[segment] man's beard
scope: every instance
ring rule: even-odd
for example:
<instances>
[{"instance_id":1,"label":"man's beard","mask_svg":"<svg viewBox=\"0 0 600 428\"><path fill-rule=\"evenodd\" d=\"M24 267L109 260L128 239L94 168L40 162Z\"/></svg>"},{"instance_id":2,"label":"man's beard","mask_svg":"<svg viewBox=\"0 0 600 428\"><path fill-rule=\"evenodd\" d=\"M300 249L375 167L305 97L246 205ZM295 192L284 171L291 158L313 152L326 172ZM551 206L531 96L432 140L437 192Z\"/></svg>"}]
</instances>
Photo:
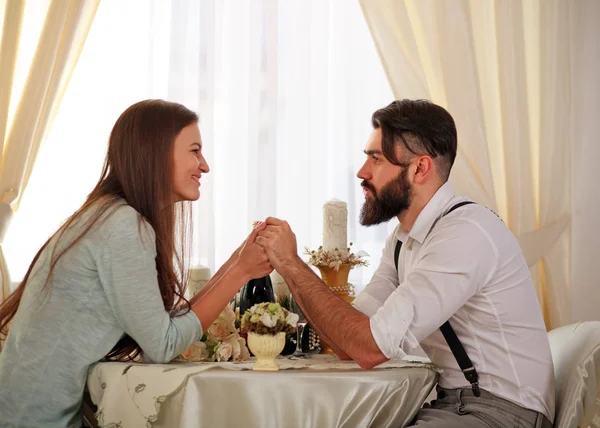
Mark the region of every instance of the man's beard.
<instances>
[{"instance_id":1,"label":"man's beard","mask_svg":"<svg viewBox=\"0 0 600 428\"><path fill-rule=\"evenodd\" d=\"M367 196L361 210L360 217L360 224L364 226L369 226L378 224L389 221L392 218L397 216L409 208L412 201L412 189L410 184L407 179L408 168L404 168L396 179L393 180L382 188L378 196L375 190L368 182L364 181L360 184L370 191L371 197Z\"/></svg>"}]
</instances>

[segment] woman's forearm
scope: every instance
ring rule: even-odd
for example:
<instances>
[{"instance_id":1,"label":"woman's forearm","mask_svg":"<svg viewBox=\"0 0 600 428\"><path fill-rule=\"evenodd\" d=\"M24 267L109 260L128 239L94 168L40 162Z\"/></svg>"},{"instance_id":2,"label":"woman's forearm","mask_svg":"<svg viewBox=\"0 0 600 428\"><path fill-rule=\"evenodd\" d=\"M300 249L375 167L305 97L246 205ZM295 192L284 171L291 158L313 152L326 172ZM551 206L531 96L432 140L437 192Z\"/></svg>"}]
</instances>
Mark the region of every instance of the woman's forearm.
<instances>
[{"instance_id":1,"label":"woman's forearm","mask_svg":"<svg viewBox=\"0 0 600 428\"><path fill-rule=\"evenodd\" d=\"M203 288L193 296L190 300L191 305L194 305L195 302L203 298L203 297L213 285L217 283L225 273L232 265L234 261L234 255L232 255L211 278Z\"/></svg>"},{"instance_id":2,"label":"woman's forearm","mask_svg":"<svg viewBox=\"0 0 600 428\"><path fill-rule=\"evenodd\" d=\"M191 309L199 318L204 331L210 327L214 321L242 286L249 281L248 274L242 271L239 266L233 263L226 263L206 285L203 289L192 298L191 302Z\"/></svg>"}]
</instances>

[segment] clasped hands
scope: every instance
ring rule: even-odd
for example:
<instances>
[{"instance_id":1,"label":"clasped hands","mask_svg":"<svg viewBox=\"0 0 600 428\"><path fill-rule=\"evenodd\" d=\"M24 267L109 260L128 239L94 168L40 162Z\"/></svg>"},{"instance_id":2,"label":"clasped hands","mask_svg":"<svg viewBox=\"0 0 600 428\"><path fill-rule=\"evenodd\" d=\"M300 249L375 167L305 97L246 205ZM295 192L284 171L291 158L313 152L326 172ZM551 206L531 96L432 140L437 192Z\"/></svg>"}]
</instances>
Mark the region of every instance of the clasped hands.
<instances>
[{"instance_id":1,"label":"clasped hands","mask_svg":"<svg viewBox=\"0 0 600 428\"><path fill-rule=\"evenodd\" d=\"M249 273L253 278L257 278L265 276L271 273L275 269L281 272L284 266L298 260L296 236L286 221L273 217L268 217L265 221L257 224L239 250L239 257L247 262L246 264L250 270Z\"/></svg>"}]
</instances>

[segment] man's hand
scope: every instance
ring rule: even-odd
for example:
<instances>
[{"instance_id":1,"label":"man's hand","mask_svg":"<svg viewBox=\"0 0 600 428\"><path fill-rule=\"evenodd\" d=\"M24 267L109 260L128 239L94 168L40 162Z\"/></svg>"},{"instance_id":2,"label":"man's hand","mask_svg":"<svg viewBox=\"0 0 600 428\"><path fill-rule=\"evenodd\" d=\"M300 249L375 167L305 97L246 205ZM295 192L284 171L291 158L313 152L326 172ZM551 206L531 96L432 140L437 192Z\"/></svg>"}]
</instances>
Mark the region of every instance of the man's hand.
<instances>
[{"instance_id":1,"label":"man's hand","mask_svg":"<svg viewBox=\"0 0 600 428\"><path fill-rule=\"evenodd\" d=\"M237 257L235 258L233 263L237 265L248 277L248 279L260 278L270 274L273 270L273 267L270 262L264 249L259 245L256 242L257 237L260 232L265 230L266 223L261 223L257 225L246 239L240 248L234 252L234 256L237 252Z\"/></svg>"},{"instance_id":2,"label":"man's hand","mask_svg":"<svg viewBox=\"0 0 600 428\"><path fill-rule=\"evenodd\" d=\"M264 248L267 255L272 266L279 271L285 264L288 264L298 258L297 249L296 237L287 222L273 217L266 218L266 228L259 231L256 240L257 244Z\"/></svg>"}]
</instances>

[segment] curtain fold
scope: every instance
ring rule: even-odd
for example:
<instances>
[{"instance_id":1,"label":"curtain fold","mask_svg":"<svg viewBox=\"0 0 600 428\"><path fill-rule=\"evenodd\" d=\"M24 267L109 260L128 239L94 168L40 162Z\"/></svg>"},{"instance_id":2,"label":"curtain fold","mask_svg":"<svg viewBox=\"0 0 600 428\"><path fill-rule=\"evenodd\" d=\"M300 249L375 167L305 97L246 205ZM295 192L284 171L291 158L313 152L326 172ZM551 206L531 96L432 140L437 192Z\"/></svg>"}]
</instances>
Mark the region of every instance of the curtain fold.
<instances>
[{"instance_id":1,"label":"curtain fold","mask_svg":"<svg viewBox=\"0 0 600 428\"><path fill-rule=\"evenodd\" d=\"M570 175L570 106L572 102L569 84L571 80L569 32L569 3L561 0L514 2L495 0L418 1L408 0L361 0L361 5L396 98L427 98L447 108L455 118L459 137L457 160L450 179L457 193L467 195L497 212L519 240L536 285L547 328L554 328L570 321L570 237L565 232L570 224Z\"/></svg>"},{"instance_id":2,"label":"curtain fold","mask_svg":"<svg viewBox=\"0 0 600 428\"><path fill-rule=\"evenodd\" d=\"M18 206L29 179L41 145L58 107L82 48L100 0L72 0L68 1L51 1L47 7L33 57L27 69L27 78L19 94L14 94L15 69L18 59L21 42L27 36L23 21L26 13L39 13L41 5L19 1L6 2L0 51L3 66L0 71L0 263L2 299L6 298L11 290L10 278L2 250L2 245L12 217Z\"/></svg>"}]
</instances>

